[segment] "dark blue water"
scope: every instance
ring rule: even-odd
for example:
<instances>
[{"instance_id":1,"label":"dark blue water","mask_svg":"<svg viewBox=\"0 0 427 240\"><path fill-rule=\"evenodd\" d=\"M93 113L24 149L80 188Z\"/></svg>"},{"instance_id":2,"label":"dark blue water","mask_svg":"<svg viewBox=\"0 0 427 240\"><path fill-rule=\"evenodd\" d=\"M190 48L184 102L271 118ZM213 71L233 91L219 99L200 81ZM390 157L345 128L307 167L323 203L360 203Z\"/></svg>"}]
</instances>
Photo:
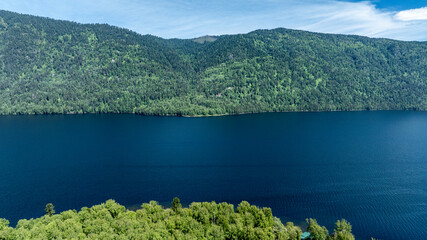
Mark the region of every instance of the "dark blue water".
<instances>
[{"instance_id":1,"label":"dark blue water","mask_svg":"<svg viewBox=\"0 0 427 240\"><path fill-rule=\"evenodd\" d=\"M332 112L328 113L279 113L203 118L147 117L131 115L35 116L0 116L0 216L9 219L13 223L22 218L38 217L44 214L44 205L49 202L54 203L57 211L75 209L100 203L111 198L125 205L134 205L153 200L168 202L177 195L183 202L200 201L225 201L236 204L243 200L261 206L271 207L275 216L300 223L310 216L332 231L334 221L343 217L352 223L354 232L360 239L374 237L382 239L422 239L426 237L427 215L427 112Z\"/></svg>"}]
</instances>

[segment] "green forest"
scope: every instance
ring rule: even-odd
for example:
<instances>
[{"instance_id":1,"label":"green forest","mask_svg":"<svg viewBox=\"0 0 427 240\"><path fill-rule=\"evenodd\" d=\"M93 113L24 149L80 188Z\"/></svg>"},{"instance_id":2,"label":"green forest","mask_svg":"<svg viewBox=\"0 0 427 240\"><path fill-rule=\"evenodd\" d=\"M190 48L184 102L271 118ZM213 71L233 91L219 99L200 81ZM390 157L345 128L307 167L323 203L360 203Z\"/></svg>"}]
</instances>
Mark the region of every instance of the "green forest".
<instances>
[{"instance_id":1,"label":"green forest","mask_svg":"<svg viewBox=\"0 0 427 240\"><path fill-rule=\"evenodd\" d=\"M72 114L95 113L132 113L148 115L164 115L187 116L292 111L390 110L427 110L427 42L409 42L344 35L324 34L285 29L259 30L244 34L205 37L196 39L164 39L149 35L141 35L128 30L103 24L82 24L8 12L0 10L0 114Z\"/></svg>"},{"instance_id":2,"label":"green forest","mask_svg":"<svg viewBox=\"0 0 427 240\"><path fill-rule=\"evenodd\" d=\"M187 239L244 240L301 240L302 229L290 222L283 225L279 218L273 216L270 208L259 208L244 201L239 204L236 209L231 204L210 202L192 202L187 209L182 206L179 199L174 197L170 208L164 208L156 202L144 203L139 210L130 210L110 199L105 203L88 208L84 206L80 211L68 210L56 215L53 204L47 204L45 210L46 214L40 218L27 220L23 219L18 222L15 228L9 226L9 222L5 219L0 219L0 240L29 239L115 239L126 239L169 240ZM330 236L327 229L319 225L315 219L307 219L308 229L313 240L354 240L351 230L351 225L345 220L337 220L334 231Z\"/></svg>"}]
</instances>

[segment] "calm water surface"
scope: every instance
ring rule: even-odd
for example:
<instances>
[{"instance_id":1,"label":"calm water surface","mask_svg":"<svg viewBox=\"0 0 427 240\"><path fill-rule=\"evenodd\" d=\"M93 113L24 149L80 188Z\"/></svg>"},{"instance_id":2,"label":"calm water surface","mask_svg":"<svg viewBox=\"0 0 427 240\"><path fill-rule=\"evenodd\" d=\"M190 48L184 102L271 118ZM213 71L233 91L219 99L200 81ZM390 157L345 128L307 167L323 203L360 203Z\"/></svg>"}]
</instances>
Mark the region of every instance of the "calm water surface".
<instances>
[{"instance_id":1,"label":"calm water surface","mask_svg":"<svg viewBox=\"0 0 427 240\"><path fill-rule=\"evenodd\" d=\"M133 205L154 200L167 203L175 196L180 197L182 202L201 201L225 201L237 204L244 199L255 205L271 207L275 216L301 224L308 217L315 218L332 231L335 220L342 218L349 220L358 239L374 237L382 239L425 239L427 232L427 112L332 112L328 113L276 113L206 118L147 117L132 115L35 116L0 116L0 217L7 218L15 225L18 219L38 217L44 214L44 205L49 202L54 203L57 212L100 203L111 198L124 205Z\"/></svg>"}]
</instances>

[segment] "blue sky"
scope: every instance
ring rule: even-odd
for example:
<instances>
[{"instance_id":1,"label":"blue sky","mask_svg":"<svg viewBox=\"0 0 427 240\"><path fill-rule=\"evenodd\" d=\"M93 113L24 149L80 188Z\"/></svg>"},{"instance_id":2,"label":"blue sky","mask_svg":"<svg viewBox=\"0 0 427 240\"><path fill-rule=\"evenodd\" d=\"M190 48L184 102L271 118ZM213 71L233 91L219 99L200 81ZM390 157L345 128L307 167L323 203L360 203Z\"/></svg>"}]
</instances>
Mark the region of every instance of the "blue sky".
<instances>
[{"instance_id":1,"label":"blue sky","mask_svg":"<svg viewBox=\"0 0 427 240\"><path fill-rule=\"evenodd\" d=\"M325 0L153 0L51 0L0 0L0 9L29 14L84 23L105 23L130 29L142 34L150 34L166 38L192 38L205 35L212 35L244 33L258 29L269 29L281 27L328 33L354 34L375 37L383 37L402 40L414 40L423 41L427 40L427 1L405 0L383 0L361 1Z\"/></svg>"}]
</instances>

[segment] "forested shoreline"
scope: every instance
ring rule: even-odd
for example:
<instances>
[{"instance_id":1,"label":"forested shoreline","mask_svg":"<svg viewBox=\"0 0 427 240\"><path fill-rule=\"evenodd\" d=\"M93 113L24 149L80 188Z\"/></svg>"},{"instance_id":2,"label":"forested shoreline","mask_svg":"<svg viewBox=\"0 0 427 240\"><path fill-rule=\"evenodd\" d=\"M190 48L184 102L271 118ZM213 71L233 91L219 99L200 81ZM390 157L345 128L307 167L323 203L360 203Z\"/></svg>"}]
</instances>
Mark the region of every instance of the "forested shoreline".
<instances>
[{"instance_id":1,"label":"forested shoreline","mask_svg":"<svg viewBox=\"0 0 427 240\"><path fill-rule=\"evenodd\" d=\"M235 209L233 204L209 202L192 202L187 209L182 206L179 199L174 197L170 208L164 208L155 201L142 204L141 208L135 211L127 209L113 200L109 200L99 205L92 206L91 208L83 207L80 211L70 210L55 214L54 204L47 204L45 210L46 214L39 218L27 220L20 220L15 228L9 226L9 221L0 218L0 239L6 240L25 239L159 239L240 239L253 240L258 239L301 240L302 229L291 222L283 224L278 217L274 217L270 208L260 208L243 201ZM331 235L325 227L320 226L315 219L307 219L307 230L311 235L312 239L324 240L328 239L345 240L354 240L352 233L352 226L345 220L338 220L335 224L335 228Z\"/></svg>"},{"instance_id":2,"label":"forested shoreline","mask_svg":"<svg viewBox=\"0 0 427 240\"><path fill-rule=\"evenodd\" d=\"M35 114L131 113L147 115L204 116L267 112L375 110L427 110L427 42L409 42L344 35L324 34L285 29L259 30L244 34L205 37L197 39L164 39L149 35L141 35L128 30L103 24L83 24L21 14L0 10L0 115Z\"/></svg>"}]
</instances>

